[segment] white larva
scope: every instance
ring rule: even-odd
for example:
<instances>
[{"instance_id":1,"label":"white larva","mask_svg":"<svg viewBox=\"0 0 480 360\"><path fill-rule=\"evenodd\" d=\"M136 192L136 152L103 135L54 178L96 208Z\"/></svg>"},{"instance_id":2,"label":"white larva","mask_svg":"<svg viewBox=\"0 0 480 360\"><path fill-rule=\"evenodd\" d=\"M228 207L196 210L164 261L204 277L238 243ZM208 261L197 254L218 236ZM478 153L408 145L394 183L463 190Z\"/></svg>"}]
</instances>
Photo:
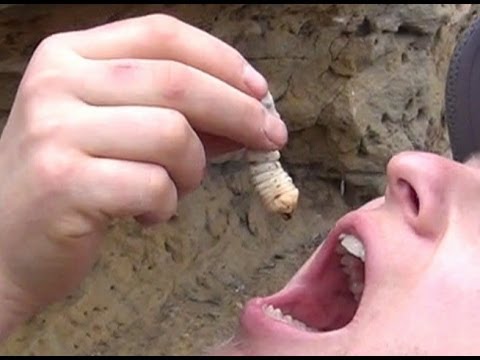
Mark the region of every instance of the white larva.
<instances>
[{"instance_id":1,"label":"white larva","mask_svg":"<svg viewBox=\"0 0 480 360\"><path fill-rule=\"evenodd\" d=\"M245 157L249 164L251 179L254 188L260 197L263 204L268 211L279 214L286 219L290 219L297 207L299 192L292 179L282 167L280 160L281 155L279 151L262 151L246 150ZM269 91L266 97L262 100L262 104L271 112L278 117L279 115L275 107L273 98Z\"/></svg>"}]
</instances>

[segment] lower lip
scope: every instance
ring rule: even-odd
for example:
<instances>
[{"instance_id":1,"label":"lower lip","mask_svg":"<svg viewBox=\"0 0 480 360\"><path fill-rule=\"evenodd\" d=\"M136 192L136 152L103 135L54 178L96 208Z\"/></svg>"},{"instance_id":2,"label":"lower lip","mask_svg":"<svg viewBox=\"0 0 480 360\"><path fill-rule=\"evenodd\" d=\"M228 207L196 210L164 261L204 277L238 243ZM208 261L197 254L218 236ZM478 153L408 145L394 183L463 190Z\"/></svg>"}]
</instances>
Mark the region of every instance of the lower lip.
<instances>
[{"instance_id":1,"label":"lower lip","mask_svg":"<svg viewBox=\"0 0 480 360\"><path fill-rule=\"evenodd\" d=\"M304 337L314 335L319 333L310 332L298 329L293 326L275 319L267 315L264 311L264 306L271 304L276 307L281 307L281 304L277 304L273 299L277 299L279 296L283 298L283 302L285 302L285 297L292 297L296 291L289 287L289 289L284 289L285 293L281 294L278 293L269 297L263 298L255 298L247 302L240 318L240 324L243 331L252 336L265 336L268 334L273 334L277 337L286 336L291 337L297 335ZM327 259L334 250L337 242L333 237L338 235L331 232L323 242L317 254L312 257L314 263L307 266L309 268L309 272L317 274L320 270L312 269L315 267L322 267ZM297 281L304 276L308 278L311 274L301 274L297 273Z\"/></svg>"},{"instance_id":2,"label":"lower lip","mask_svg":"<svg viewBox=\"0 0 480 360\"><path fill-rule=\"evenodd\" d=\"M264 299L256 298L247 303L244 308L243 314L241 315L240 322L242 330L251 336L261 336L274 335L277 337L287 336L290 338L293 336L301 336L303 337L315 334L298 329L288 324L272 318L266 314L263 309L264 305L268 302Z\"/></svg>"}]
</instances>

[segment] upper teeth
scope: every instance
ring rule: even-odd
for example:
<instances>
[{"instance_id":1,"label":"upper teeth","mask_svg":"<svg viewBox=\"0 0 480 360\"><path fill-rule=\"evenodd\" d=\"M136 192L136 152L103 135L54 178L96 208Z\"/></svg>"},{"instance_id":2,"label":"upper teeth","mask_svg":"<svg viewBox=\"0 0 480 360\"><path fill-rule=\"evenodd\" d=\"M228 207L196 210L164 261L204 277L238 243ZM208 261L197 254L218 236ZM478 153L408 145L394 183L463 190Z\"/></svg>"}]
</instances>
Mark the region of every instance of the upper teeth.
<instances>
[{"instance_id":1,"label":"upper teeth","mask_svg":"<svg viewBox=\"0 0 480 360\"><path fill-rule=\"evenodd\" d=\"M349 282L349 289L353 294L356 301L359 301L363 292L364 286L364 279L363 264L365 261L365 250L363 245L359 239L352 235L348 234L343 234L339 236L340 243L337 247L337 252L341 257L340 262L343 272L348 276Z\"/></svg>"},{"instance_id":2,"label":"upper teeth","mask_svg":"<svg viewBox=\"0 0 480 360\"><path fill-rule=\"evenodd\" d=\"M361 241L354 236L352 235L346 234L342 234L340 237L340 242L343 247L351 254L359 258L364 262L365 262L365 249Z\"/></svg>"}]
</instances>

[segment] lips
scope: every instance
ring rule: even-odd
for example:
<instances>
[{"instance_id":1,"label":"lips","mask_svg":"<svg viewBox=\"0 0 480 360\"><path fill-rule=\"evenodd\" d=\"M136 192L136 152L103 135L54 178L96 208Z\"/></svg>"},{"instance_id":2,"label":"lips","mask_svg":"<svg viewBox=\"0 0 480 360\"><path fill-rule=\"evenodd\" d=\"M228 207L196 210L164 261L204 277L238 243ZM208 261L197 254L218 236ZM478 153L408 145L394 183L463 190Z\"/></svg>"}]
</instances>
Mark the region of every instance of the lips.
<instances>
[{"instance_id":1,"label":"lips","mask_svg":"<svg viewBox=\"0 0 480 360\"><path fill-rule=\"evenodd\" d=\"M323 335L346 330L357 322L352 319L358 318L365 296L368 292L369 252L367 229L366 223L359 213L351 213L338 222L327 238L307 262L285 287L283 290L271 296L253 299L246 304L241 320L241 326L246 335L278 337L284 335L288 337L307 337ZM365 253L365 265L360 259L354 258L359 261L350 260L344 260L348 250L339 251L338 246L346 234L351 238L360 240L363 245L363 249L357 247L353 252ZM353 262L357 265L357 269L346 269L346 263ZM354 271L361 271L361 282L351 281L359 274ZM361 285L363 293L357 289Z\"/></svg>"}]
</instances>

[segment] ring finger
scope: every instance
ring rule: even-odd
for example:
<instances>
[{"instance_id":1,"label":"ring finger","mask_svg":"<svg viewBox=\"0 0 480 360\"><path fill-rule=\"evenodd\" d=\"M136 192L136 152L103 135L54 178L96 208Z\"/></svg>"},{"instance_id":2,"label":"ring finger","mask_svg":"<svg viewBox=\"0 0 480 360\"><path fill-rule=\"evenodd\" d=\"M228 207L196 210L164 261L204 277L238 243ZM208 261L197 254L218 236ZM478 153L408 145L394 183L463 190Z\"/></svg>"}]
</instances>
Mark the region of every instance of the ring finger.
<instances>
[{"instance_id":1,"label":"ring finger","mask_svg":"<svg viewBox=\"0 0 480 360\"><path fill-rule=\"evenodd\" d=\"M164 108L146 107L102 107L86 106L78 117L72 135L77 146L90 156L157 164L165 168L175 183L180 195L193 190L200 184L203 177L206 164L206 158L203 146L199 138L183 115L174 110Z\"/></svg>"}]
</instances>

